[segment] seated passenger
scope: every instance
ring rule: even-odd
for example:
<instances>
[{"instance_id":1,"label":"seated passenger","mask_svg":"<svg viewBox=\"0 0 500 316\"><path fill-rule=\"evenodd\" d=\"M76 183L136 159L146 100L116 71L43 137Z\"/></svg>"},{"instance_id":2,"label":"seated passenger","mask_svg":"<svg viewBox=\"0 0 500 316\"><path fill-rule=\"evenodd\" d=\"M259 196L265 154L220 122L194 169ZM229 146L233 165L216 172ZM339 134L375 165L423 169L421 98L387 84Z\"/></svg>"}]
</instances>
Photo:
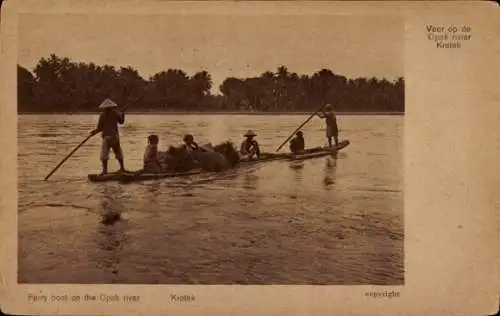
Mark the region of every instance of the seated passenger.
<instances>
[{"instance_id":1,"label":"seated passenger","mask_svg":"<svg viewBox=\"0 0 500 316\"><path fill-rule=\"evenodd\" d=\"M200 149L199 145L194 141L194 139L193 135L189 134L186 134L183 139L185 146L189 153Z\"/></svg>"},{"instance_id":2,"label":"seated passenger","mask_svg":"<svg viewBox=\"0 0 500 316\"><path fill-rule=\"evenodd\" d=\"M260 150L258 142L253 137L257 136L253 131L249 130L248 132L243 135L247 138L241 143L240 152L240 153L243 159L252 159L257 158L257 160L260 156Z\"/></svg>"},{"instance_id":3,"label":"seated passenger","mask_svg":"<svg viewBox=\"0 0 500 316\"><path fill-rule=\"evenodd\" d=\"M298 131L300 132L297 132L295 137L290 141L290 145L289 147L291 152L295 154L296 153L303 151L304 151L305 147L305 142L302 131Z\"/></svg>"},{"instance_id":4,"label":"seated passenger","mask_svg":"<svg viewBox=\"0 0 500 316\"><path fill-rule=\"evenodd\" d=\"M145 150L143 161L143 172L161 172L162 168L161 166L159 153L158 150L159 137L156 135L148 135L148 144Z\"/></svg>"}]
</instances>

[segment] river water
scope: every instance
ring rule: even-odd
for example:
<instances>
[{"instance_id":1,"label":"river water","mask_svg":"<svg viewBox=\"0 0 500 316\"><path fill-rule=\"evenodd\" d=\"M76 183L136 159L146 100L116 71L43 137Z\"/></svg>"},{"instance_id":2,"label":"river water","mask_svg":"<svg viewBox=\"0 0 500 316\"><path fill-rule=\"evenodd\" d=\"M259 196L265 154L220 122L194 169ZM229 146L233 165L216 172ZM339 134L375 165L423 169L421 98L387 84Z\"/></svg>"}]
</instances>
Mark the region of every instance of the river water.
<instances>
[{"instance_id":1,"label":"river water","mask_svg":"<svg viewBox=\"0 0 500 316\"><path fill-rule=\"evenodd\" d=\"M99 152L100 140L98 135L82 147L45 183L44 178L88 133L96 123L96 115L27 115L19 117L19 211L19 283L260 284L404 284L403 167L403 140L404 120L402 116L339 116L340 138L350 140L351 144L340 153L337 158L326 157L300 162L277 161L238 169L211 176L204 175L128 184L87 182L87 174L100 172ZM158 133L161 147L180 143L184 133L192 133L199 142L216 144L229 139L239 143L242 134L249 129L256 131L263 151L273 151L306 117L295 115L271 116L204 115L128 115L120 133L128 170L139 169L148 133ZM323 121L316 117L303 129L308 147L325 145ZM106 224L102 219L111 213L122 215L114 224ZM117 162L111 158L110 169L117 169Z\"/></svg>"}]
</instances>

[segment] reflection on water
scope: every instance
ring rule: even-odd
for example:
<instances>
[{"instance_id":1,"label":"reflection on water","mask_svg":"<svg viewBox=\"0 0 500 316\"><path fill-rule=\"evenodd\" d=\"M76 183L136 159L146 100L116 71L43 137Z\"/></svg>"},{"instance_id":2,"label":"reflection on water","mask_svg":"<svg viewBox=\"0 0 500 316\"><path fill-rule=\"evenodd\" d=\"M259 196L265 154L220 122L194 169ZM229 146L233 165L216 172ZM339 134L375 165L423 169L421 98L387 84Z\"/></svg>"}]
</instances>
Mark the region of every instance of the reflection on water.
<instances>
[{"instance_id":1,"label":"reflection on water","mask_svg":"<svg viewBox=\"0 0 500 316\"><path fill-rule=\"evenodd\" d=\"M117 226L110 227L108 226L99 226L98 229L95 242L98 247L98 252L93 260L101 264L103 268L110 269L113 274L117 273L118 271L121 255L121 250L123 245L126 241L126 236L122 228Z\"/></svg>"},{"instance_id":2,"label":"reflection on water","mask_svg":"<svg viewBox=\"0 0 500 316\"><path fill-rule=\"evenodd\" d=\"M126 236L124 231L125 225L122 221L122 215L126 209L123 204L127 202L124 199L124 192L122 186L103 186L99 189L96 188L96 195L99 201L97 210L101 217L101 225L97 226L96 238L95 242L97 246L93 260L103 267L102 268L110 270L112 274L117 274L121 256L121 250L126 240Z\"/></svg>"},{"instance_id":3,"label":"reflection on water","mask_svg":"<svg viewBox=\"0 0 500 316\"><path fill-rule=\"evenodd\" d=\"M259 178L255 173L251 172L248 172L243 175L243 188L247 190L256 190L258 186Z\"/></svg>"},{"instance_id":4,"label":"reflection on water","mask_svg":"<svg viewBox=\"0 0 500 316\"><path fill-rule=\"evenodd\" d=\"M333 159L327 158L325 161L325 166L324 171L325 169L324 176L324 185L325 189L329 190L329 189L333 188L333 187L335 183L335 176L337 165L337 159Z\"/></svg>"},{"instance_id":5,"label":"reflection on water","mask_svg":"<svg viewBox=\"0 0 500 316\"><path fill-rule=\"evenodd\" d=\"M98 209L102 217L102 223L106 225L113 225L116 221L120 220L121 216L125 209L123 205L124 201L123 190L123 186L116 186L112 187L108 186L102 186L101 189L96 190L97 195L99 199L99 207Z\"/></svg>"},{"instance_id":6,"label":"reflection on water","mask_svg":"<svg viewBox=\"0 0 500 316\"><path fill-rule=\"evenodd\" d=\"M72 116L22 116L19 121L19 283L101 283L282 284L402 284L404 279L403 259L402 118L340 117L339 122L344 132L341 136L352 143L336 157L326 157L302 161L277 161L242 167L219 174L209 174L127 184L111 183L93 184L86 180L87 174L98 172L100 139L92 139L59 169L48 182L42 180L58 162L85 137L96 121L95 116L76 115ZM238 144L247 128L256 130L263 151L272 152L304 118L297 116L161 116L131 115L121 133L127 168L140 168L147 134L158 133L162 147L181 142L183 133L193 133L200 143L217 143L230 139ZM308 145L319 146L325 142L321 120L313 120L304 129ZM114 162L110 160L110 168L115 168Z\"/></svg>"},{"instance_id":7,"label":"reflection on water","mask_svg":"<svg viewBox=\"0 0 500 316\"><path fill-rule=\"evenodd\" d=\"M304 162L302 161L298 161L294 162L290 162L289 168L292 170L294 176L292 181L290 182L292 183L300 186L304 179L303 173L304 169Z\"/></svg>"}]
</instances>

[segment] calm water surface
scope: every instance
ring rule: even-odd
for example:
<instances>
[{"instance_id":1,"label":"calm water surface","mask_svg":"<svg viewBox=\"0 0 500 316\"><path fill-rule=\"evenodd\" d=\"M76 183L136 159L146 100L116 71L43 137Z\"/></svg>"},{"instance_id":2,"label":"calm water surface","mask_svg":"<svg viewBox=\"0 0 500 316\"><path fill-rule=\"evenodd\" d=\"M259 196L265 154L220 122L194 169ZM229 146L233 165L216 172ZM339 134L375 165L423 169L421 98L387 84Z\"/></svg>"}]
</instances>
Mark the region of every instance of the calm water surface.
<instances>
[{"instance_id":1,"label":"calm water surface","mask_svg":"<svg viewBox=\"0 0 500 316\"><path fill-rule=\"evenodd\" d=\"M256 284L404 284L403 169L403 117L340 116L341 139L349 139L352 143L335 159L330 157L298 162L277 161L250 167L244 167L215 175L203 175L123 185L116 183L93 184L87 181L87 174L100 172L99 152L100 139L97 135L78 151L46 182L42 179L95 127L96 115L56 115L52 116L20 116L19 124L19 283L83 283ZM240 142L242 133L249 129L256 131L264 151L273 151L306 118L302 116L166 115L129 115L120 131L127 169L139 169L148 133L158 133L162 147L179 143L185 133L193 133L200 143L210 142L214 144L230 139ZM322 119L313 119L304 129L307 146L325 145ZM108 213L121 213L121 221L106 226L101 220ZM110 169L117 169L117 162L111 158Z\"/></svg>"}]
</instances>

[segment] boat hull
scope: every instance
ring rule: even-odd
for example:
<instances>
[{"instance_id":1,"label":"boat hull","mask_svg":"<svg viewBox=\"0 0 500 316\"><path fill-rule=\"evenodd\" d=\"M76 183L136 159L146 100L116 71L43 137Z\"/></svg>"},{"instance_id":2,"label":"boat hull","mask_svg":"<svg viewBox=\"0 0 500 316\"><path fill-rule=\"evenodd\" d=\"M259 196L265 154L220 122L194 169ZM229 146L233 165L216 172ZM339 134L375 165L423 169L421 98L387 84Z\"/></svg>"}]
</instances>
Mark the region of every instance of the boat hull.
<instances>
[{"instance_id":1,"label":"boat hull","mask_svg":"<svg viewBox=\"0 0 500 316\"><path fill-rule=\"evenodd\" d=\"M109 173L104 175L96 174L89 174L88 179L92 182L130 182L142 181L160 179L170 178L177 177L175 178L186 176L195 175L203 172L200 170L193 170L186 172L176 172L154 173L144 173L139 171L133 172L123 172Z\"/></svg>"},{"instance_id":2,"label":"boat hull","mask_svg":"<svg viewBox=\"0 0 500 316\"><path fill-rule=\"evenodd\" d=\"M347 140L345 140L340 142L337 146L331 147L320 147L307 150L306 149L303 153L295 154L290 154L289 160L304 160L322 157L331 155L335 155L339 151L348 146L351 143Z\"/></svg>"}]
</instances>

